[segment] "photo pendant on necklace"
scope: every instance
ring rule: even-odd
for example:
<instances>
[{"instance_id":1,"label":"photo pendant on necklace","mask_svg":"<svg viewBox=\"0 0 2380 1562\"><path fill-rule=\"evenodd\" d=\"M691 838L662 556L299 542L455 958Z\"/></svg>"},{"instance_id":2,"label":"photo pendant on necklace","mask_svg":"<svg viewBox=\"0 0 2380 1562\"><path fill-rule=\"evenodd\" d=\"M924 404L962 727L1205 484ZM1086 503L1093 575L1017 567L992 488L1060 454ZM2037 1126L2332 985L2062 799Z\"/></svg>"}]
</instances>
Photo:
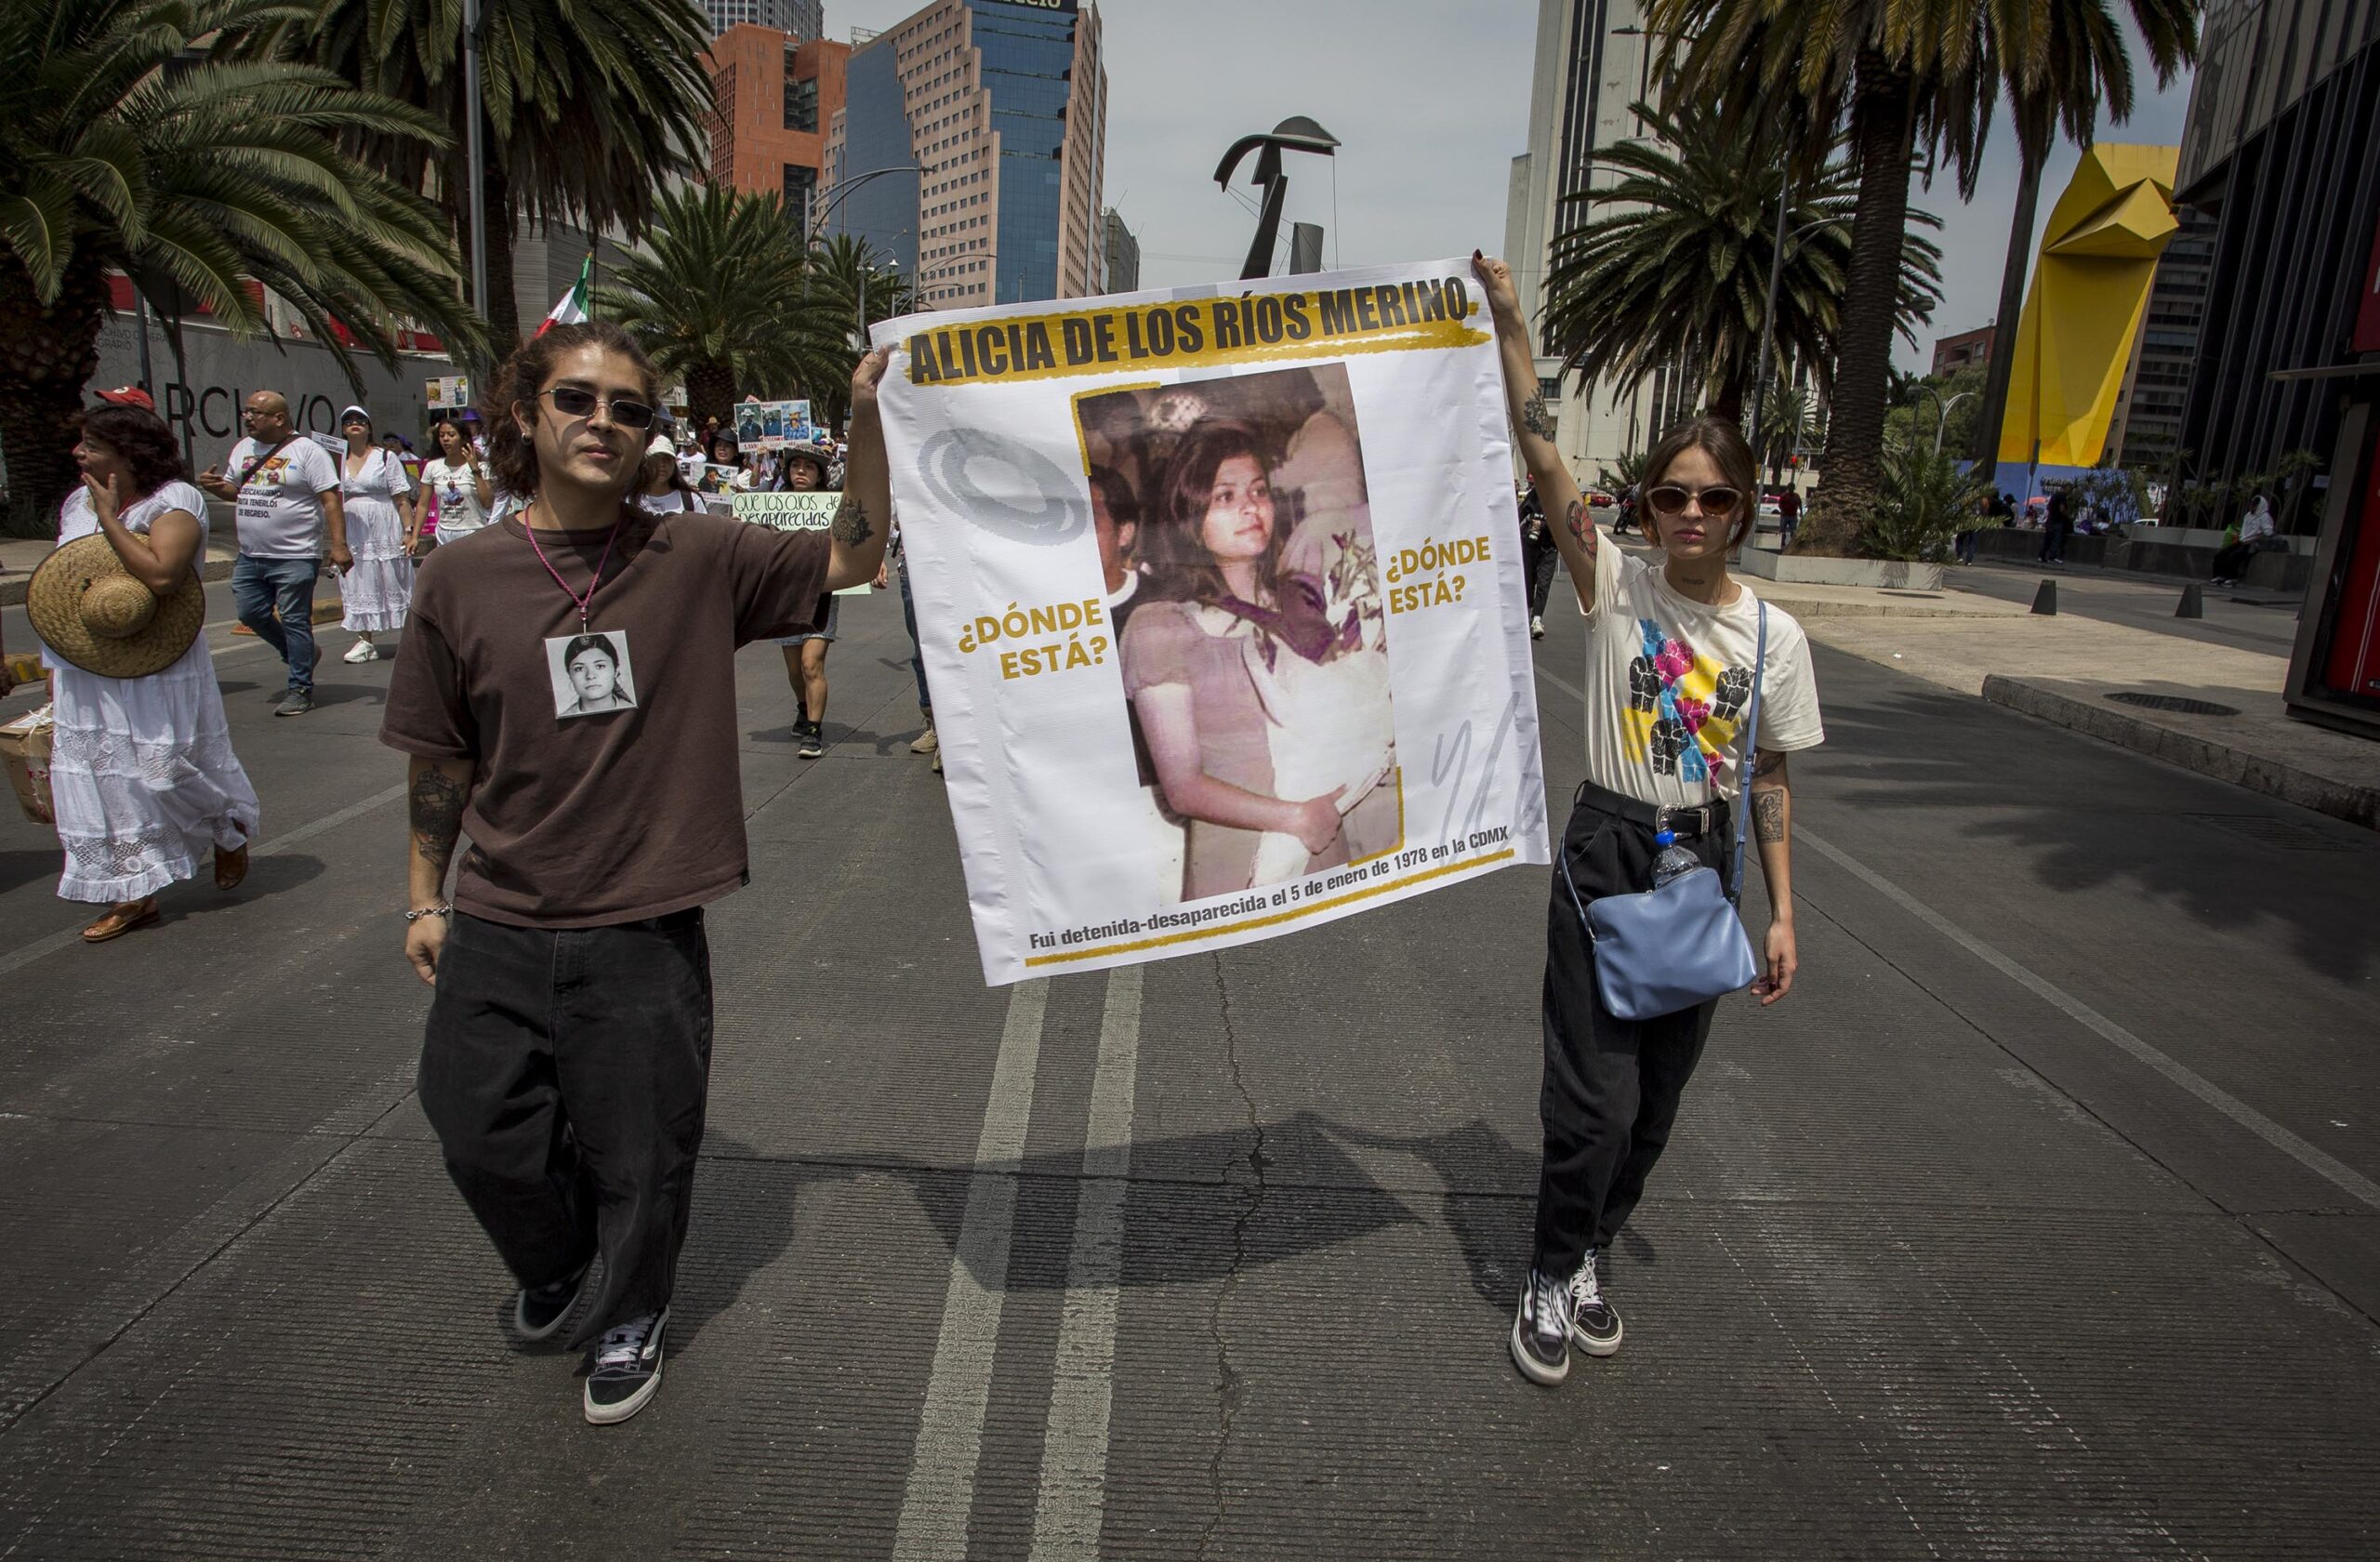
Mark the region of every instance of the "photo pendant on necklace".
<instances>
[{"instance_id":1,"label":"photo pendant on necklace","mask_svg":"<svg viewBox=\"0 0 2380 1562\"><path fill-rule=\"evenodd\" d=\"M562 720L637 708L628 637L624 631L607 629L544 639L558 718Z\"/></svg>"}]
</instances>

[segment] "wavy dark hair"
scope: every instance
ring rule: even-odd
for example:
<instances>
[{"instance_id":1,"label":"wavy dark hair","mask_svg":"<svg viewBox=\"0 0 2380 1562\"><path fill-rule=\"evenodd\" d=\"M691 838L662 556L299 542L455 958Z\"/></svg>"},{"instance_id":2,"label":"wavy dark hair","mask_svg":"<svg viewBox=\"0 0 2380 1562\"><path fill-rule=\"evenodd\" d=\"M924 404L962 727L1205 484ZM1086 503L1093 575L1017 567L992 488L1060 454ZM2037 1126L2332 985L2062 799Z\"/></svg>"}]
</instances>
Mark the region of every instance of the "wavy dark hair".
<instances>
[{"instance_id":1,"label":"wavy dark hair","mask_svg":"<svg viewBox=\"0 0 2380 1562\"><path fill-rule=\"evenodd\" d=\"M1692 418L1673 428L1646 455L1636 492L1643 497L1664 478L1670 466L1688 449L1699 449L1711 457L1728 484L1737 488L1741 496L1727 546L1731 549L1740 546L1752 531L1757 518L1759 496L1756 461L1737 423L1727 418L1707 416ZM1658 520L1647 498L1643 510L1655 528L1646 535L1658 540Z\"/></svg>"},{"instance_id":2,"label":"wavy dark hair","mask_svg":"<svg viewBox=\"0 0 2380 1562\"><path fill-rule=\"evenodd\" d=\"M119 456L130 469L133 496L145 498L171 481L188 481L189 471L168 426L152 412L136 407L111 404L89 409L79 416L77 427L85 439Z\"/></svg>"},{"instance_id":3,"label":"wavy dark hair","mask_svg":"<svg viewBox=\"0 0 2380 1562\"><path fill-rule=\"evenodd\" d=\"M610 321L590 321L554 327L521 345L497 370L490 401L480 409L489 430L488 461L495 484L524 499L538 491L539 472L533 437L521 430L514 409L529 408L534 422L538 395L546 387L559 357L590 345L627 357L635 364L644 401L658 407L660 389L657 375L647 356L626 331ZM641 449L631 472L641 469Z\"/></svg>"},{"instance_id":4,"label":"wavy dark hair","mask_svg":"<svg viewBox=\"0 0 2380 1562\"><path fill-rule=\"evenodd\" d=\"M1141 516L1135 549L1158 598L1214 604L1232 594L1201 534L1217 474L1223 462L1243 456L1254 460L1269 483L1273 463L1255 431L1242 423L1211 420L1197 426L1183 439L1166 466L1152 503ZM1268 595L1276 589L1280 557L1285 542L1277 503L1270 546L1257 565L1260 587Z\"/></svg>"}]
</instances>

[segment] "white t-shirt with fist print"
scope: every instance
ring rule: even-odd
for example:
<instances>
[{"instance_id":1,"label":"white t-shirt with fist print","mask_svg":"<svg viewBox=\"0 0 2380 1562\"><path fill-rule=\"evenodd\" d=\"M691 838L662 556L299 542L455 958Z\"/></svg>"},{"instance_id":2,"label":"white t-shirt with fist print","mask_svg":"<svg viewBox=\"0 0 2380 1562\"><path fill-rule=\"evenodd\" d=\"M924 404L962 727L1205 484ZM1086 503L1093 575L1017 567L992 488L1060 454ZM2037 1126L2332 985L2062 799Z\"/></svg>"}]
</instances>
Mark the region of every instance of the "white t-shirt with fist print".
<instances>
[{"instance_id":1,"label":"white t-shirt with fist print","mask_svg":"<svg viewBox=\"0 0 2380 1562\"><path fill-rule=\"evenodd\" d=\"M1737 577L1738 598L1724 607L1708 606L1678 594L1664 579L1657 559L1632 557L1605 534L1597 549L1595 609L1588 615L1585 742L1589 778L1607 789L1659 806L1691 806L1739 795L1746 761L1742 742L1760 630L1760 607L1750 585ZM1772 604L1768 609L1765 678L1761 689L1759 748L1783 753L1817 747L1824 738L1807 639L1795 619Z\"/></svg>"}]
</instances>

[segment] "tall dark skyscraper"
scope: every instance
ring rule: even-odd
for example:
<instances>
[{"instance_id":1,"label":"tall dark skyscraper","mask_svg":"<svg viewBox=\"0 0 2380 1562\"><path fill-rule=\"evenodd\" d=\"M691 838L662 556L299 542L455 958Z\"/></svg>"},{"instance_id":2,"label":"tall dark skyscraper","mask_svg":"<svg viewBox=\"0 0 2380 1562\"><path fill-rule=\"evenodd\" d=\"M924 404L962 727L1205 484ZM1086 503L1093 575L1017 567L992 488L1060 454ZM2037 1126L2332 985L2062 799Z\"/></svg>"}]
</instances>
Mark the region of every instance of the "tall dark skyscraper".
<instances>
[{"instance_id":1,"label":"tall dark skyscraper","mask_svg":"<svg viewBox=\"0 0 2380 1562\"><path fill-rule=\"evenodd\" d=\"M893 258L925 307L959 307L1081 296L1098 290L1106 93L1097 11L1074 0L941 0L854 48L847 67L844 107L830 127L827 151L829 188L876 170L918 165L919 172L878 178L837 204L826 232L853 233Z\"/></svg>"}]
</instances>

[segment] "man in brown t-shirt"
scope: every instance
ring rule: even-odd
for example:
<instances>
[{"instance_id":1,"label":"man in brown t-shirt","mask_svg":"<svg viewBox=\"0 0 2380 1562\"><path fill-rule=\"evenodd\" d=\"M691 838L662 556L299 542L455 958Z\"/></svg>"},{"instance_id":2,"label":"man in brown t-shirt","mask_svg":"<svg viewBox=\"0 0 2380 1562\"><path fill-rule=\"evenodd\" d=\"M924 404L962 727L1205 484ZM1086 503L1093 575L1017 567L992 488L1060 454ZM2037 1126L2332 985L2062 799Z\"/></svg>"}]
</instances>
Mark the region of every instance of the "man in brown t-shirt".
<instances>
[{"instance_id":1,"label":"man in brown t-shirt","mask_svg":"<svg viewBox=\"0 0 2380 1562\"><path fill-rule=\"evenodd\" d=\"M741 644L809 628L821 594L873 578L883 556L890 497L875 392L884 357L871 352L853 375L850 486L828 532L778 532L705 513L649 514L631 501L659 390L652 366L618 327L601 322L552 329L512 354L496 379L490 458L497 484L529 501L510 518L435 552L424 563L390 684L382 740L410 756L409 960L435 988L420 1069L420 1097L457 1187L521 1284L512 1322L525 1341L550 1340L575 1315L572 1344L595 1341L582 1404L590 1423L625 1421L657 1389L675 1264L684 1239L707 1093L713 998L701 907L747 880L733 658ZM470 836L448 904L445 877L460 835Z\"/></svg>"}]
</instances>

